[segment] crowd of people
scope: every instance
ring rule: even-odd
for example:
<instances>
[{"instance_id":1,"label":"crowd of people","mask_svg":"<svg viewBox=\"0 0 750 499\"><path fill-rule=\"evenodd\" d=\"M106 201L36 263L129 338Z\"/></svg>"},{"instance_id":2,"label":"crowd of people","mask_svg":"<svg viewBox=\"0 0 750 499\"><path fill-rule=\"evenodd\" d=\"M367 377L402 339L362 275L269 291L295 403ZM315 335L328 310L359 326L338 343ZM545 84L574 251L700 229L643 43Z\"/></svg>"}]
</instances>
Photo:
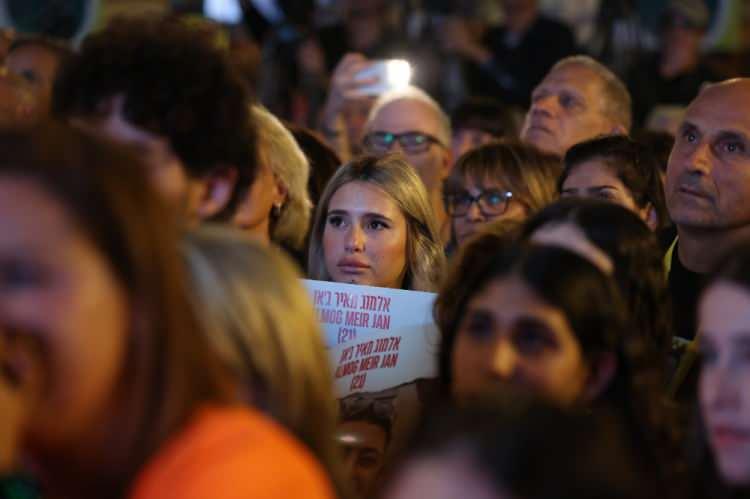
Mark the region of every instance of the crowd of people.
<instances>
[{"instance_id":1,"label":"crowd of people","mask_svg":"<svg viewBox=\"0 0 750 499\"><path fill-rule=\"evenodd\" d=\"M283 29L265 26L264 62L252 81L222 40L221 26L180 16L116 19L74 48L59 39L19 34L8 44L0 74L0 499L28 499L463 498L467 499L708 498L750 497L750 395L745 413L750 336L750 77L717 78L698 61L696 40L708 25L708 10L700 0L671 0L663 14L661 51L652 64L628 77L601 54L583 54L570 27L541 15L536 0L504 0L505 24L487 29L453 18L436 27L443 48L462 60L466 100L451 107L443 90L429 84L383 85L379 59L411 46L382 24L384 0L348 0L342 23L302 35L300 18ZM390 399L336 398L326 341L303 279L433 293L437 376L406 444L393 447ZM647 115L662 105L684 105L674 126L647 130Z\"/></svg>"}]
</instances>

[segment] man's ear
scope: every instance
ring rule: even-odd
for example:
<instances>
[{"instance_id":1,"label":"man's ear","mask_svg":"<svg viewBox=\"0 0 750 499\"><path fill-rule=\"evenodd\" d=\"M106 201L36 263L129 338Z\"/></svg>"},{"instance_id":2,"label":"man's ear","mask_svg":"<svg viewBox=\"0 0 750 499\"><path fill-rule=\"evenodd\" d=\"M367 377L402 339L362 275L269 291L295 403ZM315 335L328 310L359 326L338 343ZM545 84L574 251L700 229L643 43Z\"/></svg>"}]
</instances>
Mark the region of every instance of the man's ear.
<instances>
[{"instance_id":1,"label":"man's ear","mask_svg":"<svg viewBox=\"0 0 750 499\"><path fill-rule=\"evenodd\" d=\"M231 199L237 183L238 177L238 172L237 168L228 166L221 166L214 169L200 180L201 186L201 190L196 211L197 217L203 220L211 218L221 212L227 205Z\"/></svg>"},{"instance_id":2,"label":"man's ear","mask_svg":"<svg viewBox=\"0 0 750 499\"><path fill-rule=\"evenodd\" d=\"M612 381L619 366L616 356L613 352L607 352L598 355L590 366L590 370L582 396L585 401L592 401L598 398L606 389Z\"/></svg>"}]
</instances>

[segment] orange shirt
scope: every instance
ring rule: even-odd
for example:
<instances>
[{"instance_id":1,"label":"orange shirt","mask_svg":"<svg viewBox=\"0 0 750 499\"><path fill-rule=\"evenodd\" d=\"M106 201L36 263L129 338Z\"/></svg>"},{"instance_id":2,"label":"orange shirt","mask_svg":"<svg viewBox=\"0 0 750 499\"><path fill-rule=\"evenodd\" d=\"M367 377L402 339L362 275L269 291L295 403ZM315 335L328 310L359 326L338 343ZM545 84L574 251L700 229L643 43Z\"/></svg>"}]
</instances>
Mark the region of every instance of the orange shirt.
<instances>
[{"instance_id":1,"label":"orange shirt","mask_svg":"<svg viewBox=\"0 0 750 499\"><path fill-rule=\"evenodd\" d=\"M245 407L212 407L200 409L183 431L165 445L151 460L135 480L130 499L257 499L294 498L327 499L334 497L330 483L322 468L307 449L277 424L253 409Z\"/></svg>"}]
</instances>

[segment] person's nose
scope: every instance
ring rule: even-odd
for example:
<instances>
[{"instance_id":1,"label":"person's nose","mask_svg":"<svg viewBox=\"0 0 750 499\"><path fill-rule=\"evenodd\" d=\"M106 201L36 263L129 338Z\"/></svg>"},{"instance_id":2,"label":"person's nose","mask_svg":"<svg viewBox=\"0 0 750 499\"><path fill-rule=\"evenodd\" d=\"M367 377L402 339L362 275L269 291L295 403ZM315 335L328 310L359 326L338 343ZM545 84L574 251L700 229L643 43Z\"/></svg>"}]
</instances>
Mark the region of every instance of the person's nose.
<instances>
[{"instance_id":1,"label":"person's nose","mask_svg":"<svg viewBox=\"0 0 750 499\"><path fill-rule=\"evenodd\" d=\"M494 375L504 381L508 381L515 377L518 367L519 362L518 355L513 346L507 339L501 337L495 344L492 351L491 365L491 369Z\"/></svg>"},{"instance_id":2,"label":"person's nose","mask_svg":"<svg viewBox=\"0 0 750 499\"><path fill-rule=\"evenodd\" d=\"M553 116L556 111L556 106L557 98L551 94L546 96L537 98L532 104L531 109L532 117L536 116L537 117L541 116L548 117Z\"/></svg>"},{"instance_id":3,"label":"person's nose","mask_svg":"<svg viewBox=\"0 0 750 499\"><path fill-rule=\"evenodd\" d=\"M712 167L712 156L710 145L706 142L702 142L697 145L684 159L689 172L696 174L708 175L711 171Z\"/></svg>"},{"instance_id":4,"label":"person's nose","mask_svg":"<svg viewBox=\"0 0 750 499\"><path fill-rule=\"evenodd\" d=\"M485 218L480 209L478 204L478 200L471 203L465 216L468 221L476 223L485 221Z\"/></svg>"},{"instance_id":5,"label":"person's nose","mask_svg":"<svg viewBox=\"0 0 750 499\"><path fill-rule=\"evenodd\" d=\"M347 252L356 253L364 251L365 247L365 242L366 238L364 232L361 227L357 224L353 224L347 234L346 239L346 248Z\"/></svg>"}]
</instances>

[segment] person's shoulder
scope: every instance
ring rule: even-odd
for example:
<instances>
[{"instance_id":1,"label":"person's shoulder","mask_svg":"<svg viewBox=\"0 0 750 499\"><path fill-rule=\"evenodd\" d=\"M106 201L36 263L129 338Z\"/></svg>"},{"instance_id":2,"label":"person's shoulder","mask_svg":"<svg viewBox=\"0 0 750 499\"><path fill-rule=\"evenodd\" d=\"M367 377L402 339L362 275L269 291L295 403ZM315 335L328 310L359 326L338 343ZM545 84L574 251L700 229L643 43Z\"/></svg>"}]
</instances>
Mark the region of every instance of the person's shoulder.
<instances>
[{"instance_id":1,"label":"person's shoulder","mask_svg":"<svg viewBox=\"0 0 750 499\"><path fill-rule=\"evenodd\" d=\"M154 499L167 496L177 499L198 499L208 497L219 497L230 499L250 497L265 498L277 498L301 496L323 499L333 497L331 486L322 468L309 451L280 426L255 410L244 407L203 409L173 441L153 459L137 482L131 499Z\"/></svg>"}]
</instances>

